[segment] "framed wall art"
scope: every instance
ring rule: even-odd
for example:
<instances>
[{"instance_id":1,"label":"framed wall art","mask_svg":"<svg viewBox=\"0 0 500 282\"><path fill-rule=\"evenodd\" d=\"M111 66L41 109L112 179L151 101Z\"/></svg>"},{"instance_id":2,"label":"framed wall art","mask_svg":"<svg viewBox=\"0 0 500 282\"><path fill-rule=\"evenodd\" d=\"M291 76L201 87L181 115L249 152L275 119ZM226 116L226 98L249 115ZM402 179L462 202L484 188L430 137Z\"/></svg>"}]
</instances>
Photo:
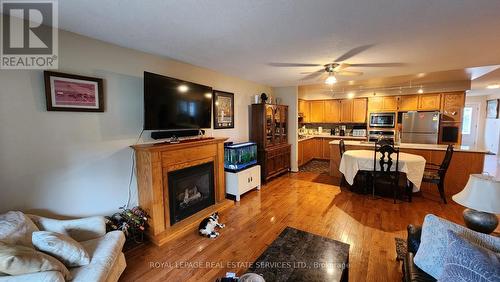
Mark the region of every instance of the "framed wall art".
<instances>
[{"instance_id":1,"label":"framed wall art","mask_svg":"<svg viewBox=\"0 0 500 282\"><path fill-rule=\"evenodd\" d=\"M221 91L215 90L213 91L214 119L214 129L219 129L234 128L234 94L232 93Z\"/></svg>"},{"instance_id":2,"label":"framed wall art","mask_svg":"<svg viewBox=\"0 0 500 282\"><path fill-rule=\"evenodd\" d=\"M47 111L62 111L85 112L104 112L104 107L103 80L99 78L89 77L64 73L48 71L45 71L44 74Z\"/></svg>"},{"instance_id":3,"label":"framed wall art","mask_svg":"<svg viewBox=\"0 0 500 282\"><path fill-rule=\"evenodd\" d=\"M490 118L495 119L499 118L499 99L494 99L492 100L487 100L487 118Z\"/></svg>"}]
</instances>

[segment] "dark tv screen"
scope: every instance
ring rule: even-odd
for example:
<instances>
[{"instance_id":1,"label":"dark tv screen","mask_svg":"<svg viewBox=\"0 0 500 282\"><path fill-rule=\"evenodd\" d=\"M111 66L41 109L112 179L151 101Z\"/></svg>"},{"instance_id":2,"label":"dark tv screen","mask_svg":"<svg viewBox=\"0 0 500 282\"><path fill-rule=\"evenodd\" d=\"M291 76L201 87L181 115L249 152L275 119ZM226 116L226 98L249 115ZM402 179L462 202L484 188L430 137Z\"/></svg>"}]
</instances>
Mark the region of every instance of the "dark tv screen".
<instances>
[{"instance_id":1,"label":"dark tv screen","mask_svg":"<svg viewBox=\"0 0 500 282\"><path fill-rule=\"evenodd\" d=\"M188 129L211 128L212 88L207 86L168 77L148 72L144 72L144 130L151 130Z\"/></svg>"}]
</instances>

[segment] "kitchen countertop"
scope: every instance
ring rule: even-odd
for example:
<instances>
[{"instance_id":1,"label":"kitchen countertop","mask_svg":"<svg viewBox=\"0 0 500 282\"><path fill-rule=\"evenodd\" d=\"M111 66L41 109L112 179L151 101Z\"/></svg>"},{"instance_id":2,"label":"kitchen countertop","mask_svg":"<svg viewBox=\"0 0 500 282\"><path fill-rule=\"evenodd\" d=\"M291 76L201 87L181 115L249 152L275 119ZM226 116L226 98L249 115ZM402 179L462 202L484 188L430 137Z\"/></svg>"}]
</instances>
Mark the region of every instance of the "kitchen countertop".
<instances>
[{"instance_id":1,"label":"kitchen countertop","mask_svg":"<svg viewBox=\"0 0 500 282\"><path fill-rule=\"evenodd\" d=\"M366 140L367 138L368 137L350 136L346 136L332 135L323 133L323 134L310 135L306 135L306 137L304 138L299 138L298 140L299 142L302 141L311 139L316 138L322 138L341 139L360 140Z\"/></svg>"},{"instance_id":2,"label":"kitchen countertop","mask_svg":"<svg viewBox=\"0 0 500 282\"><path fill-rule=\"evenodd\" d=\"M404 143L395 146L397 147L405 149L429 150L446 151L448 145L438 144L426 144ZM494 154L489 151L485 149L472 147L468 146L460 146L458 147L454 147L454 151L475 153ZM373 147L375 143L370 143L353 140L345 140L345 145L364 146L369 147ZM331 145L338 145L340 141L334 140L329 143Z\"/></svg>"}]
</instances>

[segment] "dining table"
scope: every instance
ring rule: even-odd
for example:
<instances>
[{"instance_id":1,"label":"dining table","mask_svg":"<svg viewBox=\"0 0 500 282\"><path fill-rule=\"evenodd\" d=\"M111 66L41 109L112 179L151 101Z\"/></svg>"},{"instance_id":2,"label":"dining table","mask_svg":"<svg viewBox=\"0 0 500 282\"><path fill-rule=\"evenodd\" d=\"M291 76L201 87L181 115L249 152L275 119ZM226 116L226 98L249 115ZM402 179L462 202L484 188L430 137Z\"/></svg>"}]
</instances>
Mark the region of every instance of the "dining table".
<instances>
[{"instance_id":1,"label":"dining table","mask_svg":"<svg viewBox=\"0 0 500 282\"><path fill-rule=\"evenodd\" d=\"M358 171L374 171L374 162L376 165L376 169L380 171L380 166L379 161L382 156L381 152L377 154L375 161L375 150L349 150L344 152L342 156L339 168L340 172L344 175L345 179L350 185L354 185L354 179ZM398 171L406 174L407 180L413 184L412 192L419 192L425 168L426 162L425 158L418 155L400 152L399 154ZM394 164L392 166L391 170L395 172L396 166L395 164L396 160L396 155L392 154Z\"/></svg>"}]
</instances>

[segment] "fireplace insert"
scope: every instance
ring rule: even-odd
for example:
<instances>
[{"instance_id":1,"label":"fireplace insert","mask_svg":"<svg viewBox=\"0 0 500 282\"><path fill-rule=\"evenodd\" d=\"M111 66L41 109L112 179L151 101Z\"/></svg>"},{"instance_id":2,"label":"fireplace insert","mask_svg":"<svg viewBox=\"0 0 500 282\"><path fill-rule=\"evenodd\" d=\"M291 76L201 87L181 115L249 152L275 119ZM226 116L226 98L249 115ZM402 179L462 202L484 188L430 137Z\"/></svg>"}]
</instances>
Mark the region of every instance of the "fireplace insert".
<instances>
[{"instance_id":1,"label":"fireplace insert","mask_svg":"<svg viewBox=\"0 0 500 282\"><path fill-rule=\"evenodd\" d=\"M169 206L170 212L170 224L172 225L214 204L215 204L214 177L214 167L213 162L203 164L171 172L168 173Z\"/></svg>"}]
</instances>

